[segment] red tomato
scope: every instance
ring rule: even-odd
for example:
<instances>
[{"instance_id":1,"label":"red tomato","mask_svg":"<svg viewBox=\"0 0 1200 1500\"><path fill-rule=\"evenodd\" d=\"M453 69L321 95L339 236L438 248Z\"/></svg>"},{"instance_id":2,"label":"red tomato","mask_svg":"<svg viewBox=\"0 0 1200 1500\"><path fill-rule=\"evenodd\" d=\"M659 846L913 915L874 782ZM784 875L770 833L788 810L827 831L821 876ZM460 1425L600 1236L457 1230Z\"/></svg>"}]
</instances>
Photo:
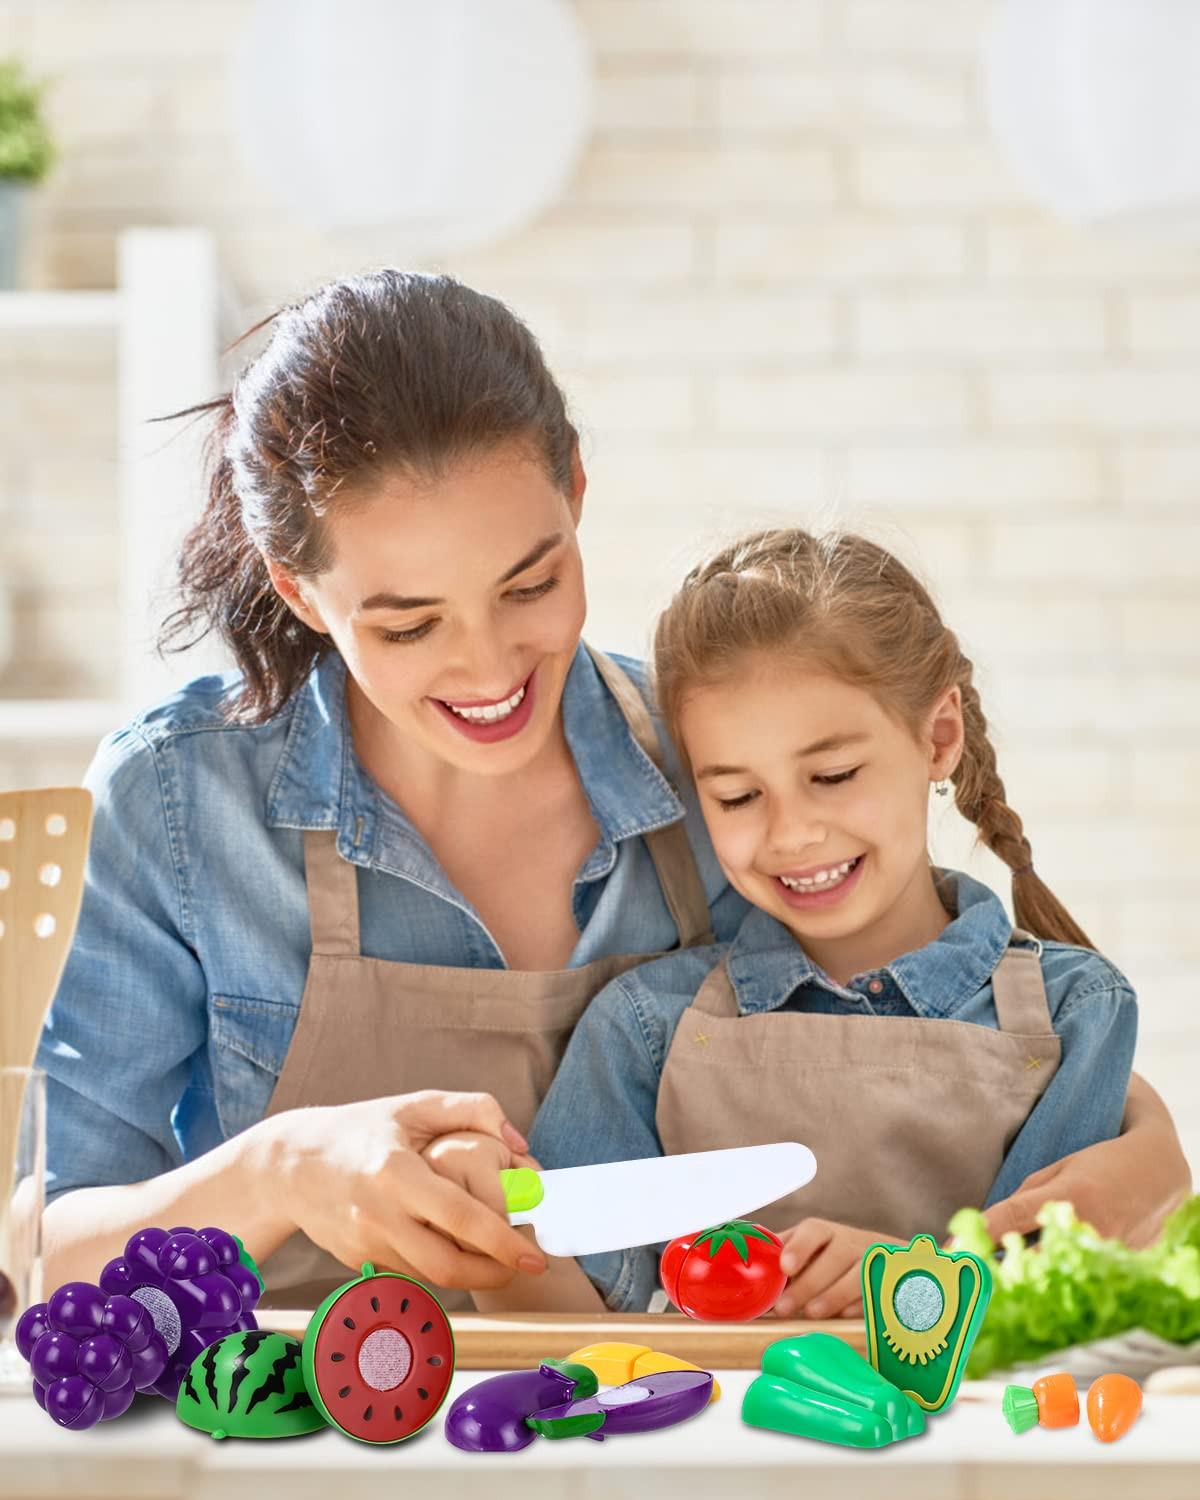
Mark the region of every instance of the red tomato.
<instances>
[{"instance_id":1,"label":"red tomato","mask_svg":"<svg viewBox=\"0 0 1200 1500\"><path fill-rule=\"evenodd\" d=\"M780 1268L781 1240L769 1230L747 1221L730 1221L692 1235L680 1236L668 1244L660 1259L660 1278L670 1300L690 1317L711 1320L752 1320L774 1306L788 1279Z\"/></svg>"}]
</instances>

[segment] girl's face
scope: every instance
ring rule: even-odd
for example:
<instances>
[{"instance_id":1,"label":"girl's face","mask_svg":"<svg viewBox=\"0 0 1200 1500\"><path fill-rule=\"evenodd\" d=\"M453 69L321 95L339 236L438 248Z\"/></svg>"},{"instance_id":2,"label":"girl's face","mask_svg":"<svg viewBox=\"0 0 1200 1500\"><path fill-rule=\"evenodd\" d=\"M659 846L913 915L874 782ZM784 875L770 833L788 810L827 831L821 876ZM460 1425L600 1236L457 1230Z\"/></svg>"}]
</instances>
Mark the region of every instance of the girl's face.
<instances>
[{"instance_id":1,"label":"girl's face","mask_svg":"<svg viewBox=\"0 0 1200 1500\"><path fill-rule=\"evenodd\" d=\"M841 680L769 653L757 657L730 681L694 690L683 699L679 729L696 778L704 814L718 858L731 883L745 898L783 922L818 963L843 952L842 942L873 951L900 943L888 957L910 950L909 930L926 918L932 887L926 841L929 787L956 767L962 747L961 698L956 687L933 709L918 738L890 716L870 693Z\"/></svg>"},{"instance_id":2,"label":"girl's face","mask_svg":"<svg viewBox=\"0 0 1200 1500\"><path fill-rule=\"evenodd\" d=\"M505 774L527 766L555 730L563 686L580 637L586 604L576 532L586 478L577 462L571 496L563 496L528 449L512 443L456 465L438 482L416 482L398 473L383 480L364 503L327 516L335 561L318 577L293 581L275 564L269 564L276 586L304 621L332 637L362 695L391 728L441 762L475 774Z\"/></svg>"}]
</instances>

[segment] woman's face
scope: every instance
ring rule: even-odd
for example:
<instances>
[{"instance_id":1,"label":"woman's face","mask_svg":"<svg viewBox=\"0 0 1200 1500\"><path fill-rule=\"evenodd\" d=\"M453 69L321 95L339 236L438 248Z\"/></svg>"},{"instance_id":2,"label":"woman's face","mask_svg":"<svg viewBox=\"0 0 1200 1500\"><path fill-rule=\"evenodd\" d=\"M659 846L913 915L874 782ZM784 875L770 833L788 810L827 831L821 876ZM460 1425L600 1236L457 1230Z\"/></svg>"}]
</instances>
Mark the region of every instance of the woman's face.
<instances>
[{"instance_id":1,"label":"woman's face","mask_svg":"<svg viewBox=\"0 0 1200 1500\"><path fill-rule=\"evenodd\" d=\"M961 752L962 721L957 687L933 711L919 739L889 715L870 692L768 653L729 680L688 693L681 708L680 732L696 777L702 809L721 865L737 891L785 924L814 956L832 953L847 939L857 946L867 935L904 942L905 913L920 912L930 886L926 839L929 783L951 773Z\"/></svg>"},{"instance_id":2,"label":"woman's face","mask_svg":"<svg viewBox=\"0 0 1200 1500\"><path fill-rule=\"evenodd\" d=\"M417 481L398 473L380 482L365 501L327 515L335 562L325 573L294 583L273 563L269 565L278 589L305 622L332 637L362 695L392 729L442 762L478 774L507 774L528 764L554 733L564 683L582 632L586 603L576 532L586 480L577 460L571 496L563 496L527 447L511 443L461 462L436 481Z\"/></svg>"}]
</instances>

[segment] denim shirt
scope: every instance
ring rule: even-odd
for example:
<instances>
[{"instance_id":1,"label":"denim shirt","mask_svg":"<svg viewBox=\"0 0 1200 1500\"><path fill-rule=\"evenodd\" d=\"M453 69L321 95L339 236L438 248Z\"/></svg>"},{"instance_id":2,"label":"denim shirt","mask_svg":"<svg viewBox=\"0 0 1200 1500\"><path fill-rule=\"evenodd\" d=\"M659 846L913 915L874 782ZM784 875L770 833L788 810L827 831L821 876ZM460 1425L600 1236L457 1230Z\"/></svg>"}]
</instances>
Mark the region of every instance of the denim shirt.
<instances>
[{"instance_id":1,"label":"denim shirt","mask_svg":"<svg viewBox=\"0 0 1200 1500\"><path fill-rule=\"evenodd\" d=\"M78 930L42 1036L37 1060L48 1076L48 1197L82 1186L138 1182L193 1158L263 1117L294 1031L311 951L302 830L335 829L339 854L357 866L363 954L427 965L503 968L503 956L476 911L453 886L414 825L358 763L345 716L345 664L332 652L279 714L259 727L229 725L219 708L235 676L201 677L103 741L85 779L94 796L94 821ZM601 836L573 882L573 910L580 934L570 967L612 954L661 952L679 941L642 834L685 819L718 938L731 938L747 908L719 870L694 799L683 783L665 735L660 733L670 782L643 753L581 644L564 683L564 733ZM641 665L617 659L645 694Z\"/></svg>"},{"instance_id":2,"label":"denim shirt","mask_svg":"<svg viewBox=\"0 0 1200 1500\"><path fill-rule=\"evenodd\" d=\"M813 964L787 929L760 909L750 910L732 944L685 950L639 966L609 984L594 998L577 1027L530 1135L531 1151L546 1169L662 1155L655 1119L659 1082L677 1023L713 966L726 959L740 1014L791 1011L945 1019L998 1027L990 977L1008 945L1012 927L1001 901L990 889L962 873L945 871L941 894L957 914L934 942L840 985ZM1127 980L1093 950L1045 941L1040 959L1048 1006L1062 1049L1059 1068L1015 1137L984 1206L1010 1196L1029 1174L1077 1150L1119 1134L1136 1038L1136 1001ZM657 1247L641 1247L580 1258L581 1263L613 1311L643 1311L657 1283Z\"/></svg>"}]
</instances>

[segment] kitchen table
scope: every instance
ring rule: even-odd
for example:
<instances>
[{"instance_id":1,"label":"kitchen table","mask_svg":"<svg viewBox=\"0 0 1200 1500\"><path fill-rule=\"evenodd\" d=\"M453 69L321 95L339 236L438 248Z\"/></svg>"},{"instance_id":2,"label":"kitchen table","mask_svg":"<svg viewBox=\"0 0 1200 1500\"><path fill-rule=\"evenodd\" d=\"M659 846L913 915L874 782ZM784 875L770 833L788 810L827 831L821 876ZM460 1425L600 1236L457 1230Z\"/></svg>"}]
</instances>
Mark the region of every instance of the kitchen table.
<instances>
[{"instance_id":1,"label":"kitchen table","mask_svg":"<svg viewBox=\"0 0 1200 1500\"><path fill-rule=\"evenodd\" d=\"M241 1500L286 1496L290 1500L439 1500L471 1494L474 1500L573 1500L668 1497L690 1500L824 1500L857 1500L876 1495L892 1500L1196 1500L1200 1493L1200 1395L1148 1395L1143 1415L1128 1436L1110 1447L1095 1440L1084 1418L1076 1428L1011 1435L995 1400L970 1399L979 1388L966 1383L956 1405L931 1421L923 1437L879 1450L842 1449L747 1427L740 1420L740 1401L754 1371L717 1370L723 1396L693 1420L667 1431L595 1442L582 1438L537 1441L517 1455L466 1454L449 1445L441 1427L450 1400L485 1376L478 1370L457 1370L447 1403L426 1430L402 1444L378 1448L361 1445L330 1429L298 1439L218 1442L182 1425L166 1402L143 1396L123 1418L77 1434L58 1429L27 1396L0 1397L0 1500Z\"/></svg>"}]
</instances>

